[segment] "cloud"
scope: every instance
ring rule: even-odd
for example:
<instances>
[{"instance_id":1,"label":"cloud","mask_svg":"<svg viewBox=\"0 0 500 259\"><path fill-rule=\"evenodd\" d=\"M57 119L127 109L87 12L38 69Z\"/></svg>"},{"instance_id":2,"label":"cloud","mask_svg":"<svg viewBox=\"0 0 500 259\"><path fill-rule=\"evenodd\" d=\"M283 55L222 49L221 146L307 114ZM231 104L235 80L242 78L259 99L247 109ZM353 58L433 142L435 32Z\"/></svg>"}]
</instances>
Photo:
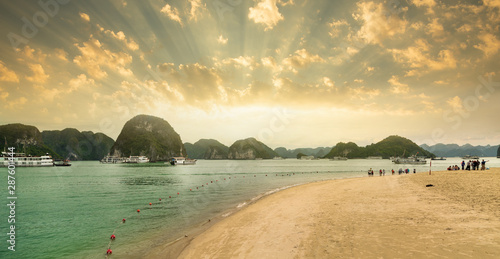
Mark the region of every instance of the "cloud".
<instances>
[{"instance_id":1,"label":"cloud","mask_svg":"<svg viewBox=\"0 0 500 259\"><path fill-rule=\"evenodd\" d=\"M358 32L358 36L363 39L368 43L378 44L382 45L383 41L396 35L405 33L408 22L406 20L400 19L396 12L392 12L385 9L384 3L364 2L357 3L358 8L357 13L353 14L353 18L364 23Z\"/></svg>"},{"instance_id":2,"label":"cloud","mask_svg":"<svg viewBox=\"0 0 500 259\"><path fill-rule=\"evenodd\" d=\"M82 55L76 56L72 61L81 68L87 71L89 75L97 79L101 79L107 77L107 73L102 67L106 67L113 71L118 71L118 73L124 76L129 76L133 74L131 70L125 67L132 62L132 57L126 53L122 52L113 52L104 48L104 46L96 39L92 37L87 41L82 43L83 47L76 43L75 45Z\"/></svg>"},{"instance_id":3,"label":"cloud","mask_svg":"<svg viewBox=\"0 0 500 259\"><path fill-rule=\"evenodd\" d=\"M170 19L174 21L179 23L182 27L183 24L179 14L179 12L177 8L173 8L168 4L167 4L159 11L164 14Z\"/></svg>"},{"instance_id":4,"label":"cloud","mask_svg":"<svg viewBox=\"0 0 500 259\"><path fill-rule=\"evenodd\" d=\"M434 40L440 40L440 39L444 34L445 32L443 27L442 24L439 23L439 19L437 18L436 18L432 20L432 23L430 23L426 26L426 30L427 34L431 35Z\"/></svg>"},{"instance_id":5,"label":"cloud","mask_svg":"<svg viewBox=\"0 0 500 259\"><path fill-rule=\"evenodd\" d=\"M226 45L228 41L228 38L225 38L221 35L220 35L217 40L217 42L223 45Z\"/></svg>"},{"instance_id":6,"label":"cloud","mask_svg":"<svg viewBox=\"0 0 500 259\"><path fill-rule=\"evenodd\" d=\"M248 68L251 70L253 70L260 65L256 62L254 57L242 56L241 56L237 58L229 58L222 60L222 64L227 65L231 65L236 67L237 68L243 67Z\"/></svg>"},{"instance_id":7,"label":"cloud","mask_svg":"<svg viewBox=\"0 0 500 259\"><path fill-rule=\"evenodd\" d=\"M324 62L324 59L322 58L318 55L314 55L309 52L305 49L301 49L296 51L293 55L291 55L283 60L283 65L289 69L290 70L294 70L292 71L297 72L297 70L295 69L303 68L307 66L312 63L319 63Z\"/></svg>"},{"instance_id":8,"label":"cloud","mask_svg":"<svg viewBox=\"0 0 500 259\"><path fill-rule=\"evenodd\" d=\"M128 39L122 31L118 31L116 34L114 31L109 30L105 30L104 32L114 38L124 43L127 48L134 51L139 49L139 47L137 43L132 39Z\"/></svg>"},{"instance_id":9,"label":"cloud","mask_svg":"<svg viewBox=\"0 0 500 259\"><path fill-rule=\"evenodd\" d=\"M495 35L488 33L483 33L478 36L478 37L483 43L478 44L473 46L476 48L482 50L487 58L491 57L497 53L500 47L500 40L497 39Z\"/></svg>"},{"instance_id":10,"label":"cloud","mask_svg":"<svg viewBox=\"0 0 500 259\"><path fill-rule=\"evenodd\" d=\"M27 103L28 99L24 97L20 97L20 98L15 99L4 104L4 108L12 110L17 110L21 109L23 105Z\"/></svg>"},{"instance_id":11,"label":"cloud","mask_svg":"<svg viewBox=\"0 0 500 259\"><path fill-rule=\"evenodd\" d=\"M343 27L349 27L349 25L346 20L340 19L342 20L336 20L334 19L331 23L327 23L330 28L330 30L329 35L333 38L335 38L339 36L341 31Z\"/></svg>"},{"instance_id":12,"label":"cloud","mask_svg":"<svg viewBox=\"0 0 500 259\"><path fill-rule=\"evenodd\" d=\"M14 71L9 69L6 67L4 62L0 61L0 81L7 82L12 82L17 83L19 82L19 78L18 77Z\"/></svg>"},{"instance_id":13,"label":"cloud","mask_svg":"<svg viewBox=\"0 0 500 259\"><path fill-rule=\"evenodd\" d=\"M457 96L454 97L447 100L447 104L456 112L460 112L460 113L465 110L464 109L463 102L461 98Z\"/></svg>"},{"instance_id":14,"label":"cloud","mask_svg":"<svg viewBox=\"0 0 500 259\"><path fill-rule=\"evenodd\" d=\"M248 18L256 23L259 23L265 25L265 31L273 29L273 27L277 25L279 21L283 20L284 18L279 12L277 5L276 0L262 0L254 7L250 7L249 10Z\"/></svg>"},{"instance_id":15,"label":"cloud","mask_svg":"<svg viewBox=\"0 0 500 259\"><path fill-rule=\"evenodd\" d=\"M398 76L393 75L388 81L392 86L391 91L392 93L397 94L406 94L408 93L410 89L408 85L406 84L400 83L399 80Z\"/></svg>"},{"instance_id":16,"label":"cloud","mask_svg":"<svg viewBox=\"0 0 500 259\"><path fill-rule=\"evenodd\" d=\"M77 90L81 88L82 87L90 86L92 87L96 85L94 79L88 78L87 77L85 74L80 74L75 78L71 79L68 84L69 85L68 92L69 93Z\"/></svg>"},{"instance_id":17,"label":"cloud","mask_svg":"<svg viewBox=\"0 0 500 259\"><path fill-rule=\"evenodd\" d=\"M31 82L38 83L45 83L49 77L49 75L45 74L45 72L41 64L29 64L28 66L33 73L33 75L31 76L27 76L26 79Z\"/></svg>"},{"instance_id":18,"label":"cloud","mask_svg":"<svg viewBox=\"0 0 500 259\"><path fill-rule=\"evenodd\" d=\"M189 2L191 6L189 13L189 19L192 20L197 21L202 14L203 9L204 11L205 5L201 3L201 0L190 0Z\"/></svg>"},{"instance_id":19,"label":"cloud","mask_svg":"<svg viewBox=\"0 0 500 259\"><path fill-rule=\"evenodd\" d=\"M412 68L420 69L419 71L415 70L410 71L406 76L420 75L429 71L430 70L442 70L450 68L456 68L457 62L452 51L450 50L441 50L436 57L431 56L430 51L430 46L428 42L422 39L417 39L414 46L411 46L406 49L392 49L388 50L393 54L393 56L396 62L403 64L407 67Z\"/></svg>"},{"instance_id":20,"label":"cloud","mask_svg":"<svg viewBox=\"0 0 500 259\"><path fill-rule=\"evenodd\" d=\"M411 0L412 3L418 7L426 7L428 8L427 11L429 14L433 14L434 12L433 8L436 4L435 0Z\"/></svg>"},{"instance_id":21,"label":"cloud","mask_svg":"<svg viewBox=\"0 0 500 259\"><path fill-rule=\"evenodd\" d=\"M493 7L499 7L500 9L500 0L483 0L483 4L486 6Z\"/></svg>"},{"instance_id":22,"label":"cloud","mask_svg":"<svg viewBox=\"0 0 500 259\"><path fill-rule=\"evenodd\" d=\"M90 21L90 18L88 14L81 12L79 14L82 19L88 22Z\"/></svg>"},{"instance_id":23,"label":"cloud","mask_svg":"<svg viewBox=\"0 0 500 259\"><path fill-rule=\"evenodd\" d=\"M55 48L54 53L55 57L56 57L61 60L65 61L69 60L67 59L68 53L62 49Z\"/></svg>"}]
</instances>

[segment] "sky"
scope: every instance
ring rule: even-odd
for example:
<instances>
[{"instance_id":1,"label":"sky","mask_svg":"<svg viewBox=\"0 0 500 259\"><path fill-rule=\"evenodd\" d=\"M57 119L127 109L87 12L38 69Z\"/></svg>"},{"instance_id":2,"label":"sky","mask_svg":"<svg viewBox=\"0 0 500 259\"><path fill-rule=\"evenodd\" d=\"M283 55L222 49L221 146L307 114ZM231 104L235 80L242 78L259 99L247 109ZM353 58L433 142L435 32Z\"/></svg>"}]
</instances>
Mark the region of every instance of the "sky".
<instances>
[{"instance_id":1,"label":"sky","mask_svg":"<svg viewBox=\"0 0 500 259\"><path fill-rule=\"evenodd\" d=\"M104 133L116 140L126 121L139 114L153 115L167 120L186 143L204 138L215 139L228 146L238 139L254 137L273 148L333 146L339 142L352 141L362 146L377 142L390 135L404 136L419 144L449 143L483 145L500 143L500 0L467 1L411 0L370 1L366 0L222 0L78 1L72 0L10 1L1 0L0 8L0 124L21 123L38 127L41 131L74 128Z\"/></svg>"}]
</instances>

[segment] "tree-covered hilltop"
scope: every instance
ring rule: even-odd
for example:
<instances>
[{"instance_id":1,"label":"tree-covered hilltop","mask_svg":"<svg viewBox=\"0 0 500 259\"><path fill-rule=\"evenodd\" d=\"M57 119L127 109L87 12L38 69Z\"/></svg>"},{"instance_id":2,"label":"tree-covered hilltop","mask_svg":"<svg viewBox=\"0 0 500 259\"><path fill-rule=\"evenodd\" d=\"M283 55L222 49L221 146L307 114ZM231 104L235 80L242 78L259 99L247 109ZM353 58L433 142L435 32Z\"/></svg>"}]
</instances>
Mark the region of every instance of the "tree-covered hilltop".
<instances>
[{"instance_id":1,"label":"tree-covered hilltop","mask_svg":"<svg viewBox=\"0 0 500 259\"><path fill-rule=\"evenodd\" d=\"M44 144L41 132L34 126L17 123L15 124L0 125L0 150L3 151L9 147L14 147L16 152L21 153L25 153L26 155L37 156L48 154L55 158L61 158L56 152L46 145Z\"/></svg>"},{"instance_id":2,"label":"tree-covered hilltop","mask_svg":"<svg viewBox=\"0 0 500 259\"><path fill-rule=\"evenodd\" d=\"M500 145L497 151L497 157L500 158Z\"/></svg>"},{"instance_id":3,"label":"tree-covered hilltop","mask_svg":"<svg viewBox=\"0 0 500 259\"><path fill-rule=\"evenodd\" d=\"M188 157L195 159L228 159L228 152L229 148L218 141L213 139L201 139L193 144L189 143L184 143Z\"/></svg>"},{"instance_id":4,"label":"tree-covered hilltop","mask_svg":"<svg viewBox=\"0 0 500 259\"><path fill-rule=\"evenodd\" d=\"M286 158L296 158L299 153L300 153L307 156L313 156L317 158L323 157L333 148L329 147L305 148L287 149L284 147L279 147L273 150L281 157Z\"/></svg>"},{"instance_id":5,"label":"tree-covered hilltop","mask_svg":"<svg viewBox=\"0 0 500 259\"><path fill-rule=\"evenodd\" d=\"M248 160L260 158L265 159L271 159L279 155L270 148L261 142L256 140L255 138L248 138L243 140L239 140L232 144L229 148L228 159L235 159Z\"/></svg>"},{"instance_id":6,"label":"tree-covered hilltop","mask_svg":"<svg viewBox=\"0 0 500 259\"><path fill-rule=\"evenodd\" d=\"M131 155L143 155L148 157L152 161L165 161L175 156L187 156L186 151L180 137L171 126L168 122L161 118L147 115L138 115L126 122L116 141L111 149L111 154L116 156L127 157Z\"/></svg>"},{"instance_id":7,"label":"tree-covered hilltop","mask_svg":"<svg viewBox=\"0 0 500 259\"><path fill-rule=\"evenodd\" d=\"M406 157L417 154L420 156L435 157L435 155L425 150L410 140L399 136L390 136L385 139L377 143L369 145L365 147L360 147L351 142L347 143L339 143L324 157L331 158L338 156L344 156L348 158L366 158L370 156L381 156L386 159L393 156Z\"/></svg>"},{"instance_id":8,"label":"tree-covered hilltop","mask_svg":"<svg viewBox=\"0 0 500 259\"><path fill-rule=\"evenodd\" d=\"M81 132L76 129L68 128L63 130L43 131L42 136L44 143L63 157L73 160L99 160L108 154L114 143L114 140L102 133L94 133L90 131L85 131Z\"/></svg>"}]
</instances>

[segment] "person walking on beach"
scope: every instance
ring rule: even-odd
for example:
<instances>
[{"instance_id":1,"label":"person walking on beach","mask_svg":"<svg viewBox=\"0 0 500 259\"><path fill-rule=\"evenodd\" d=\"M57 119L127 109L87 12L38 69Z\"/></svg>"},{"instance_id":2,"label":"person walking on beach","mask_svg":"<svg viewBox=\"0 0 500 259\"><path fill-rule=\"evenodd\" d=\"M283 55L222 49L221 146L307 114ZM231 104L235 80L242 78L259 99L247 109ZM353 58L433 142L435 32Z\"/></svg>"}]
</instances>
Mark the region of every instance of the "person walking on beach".
<instances>
[{"instance_id":1,"label":"person walking on beach","mask_svg":"<svg viewBox=\"0 0 500 259\"><path fill-rule=\"evenodd\" d=\"M471 167L470 169L471 165L471 161L470 161L466 163L468 164L467 165L466 170L470 171Z\"/></svg>"},{"instance_id":2,"label":"person walking on beach","mask_svg":"<svg viewBox=\"0 0 500 259\"><path fill-rule=\"evenodd\" d=\"M465 166L465 161L462 161L461 165L462 169L463 171Z\"/></svg>"}]
</instances>

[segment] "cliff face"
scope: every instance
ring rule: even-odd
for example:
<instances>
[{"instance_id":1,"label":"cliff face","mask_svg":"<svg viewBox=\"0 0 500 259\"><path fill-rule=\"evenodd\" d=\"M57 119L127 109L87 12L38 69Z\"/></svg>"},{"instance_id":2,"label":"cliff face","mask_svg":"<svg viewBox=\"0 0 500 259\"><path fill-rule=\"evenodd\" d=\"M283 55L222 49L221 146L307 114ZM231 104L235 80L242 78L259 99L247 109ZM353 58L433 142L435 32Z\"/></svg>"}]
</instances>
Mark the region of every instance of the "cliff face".
<instances>
[{"instance_id":1,"label":"cliff face","mask_svg":"<svg viewBox=\"0 0 500 259\"><path fill-rule=\"evenodd\" d=\"M114 143L114 140L102 133L95 133L88 131L81 132L75 129L68 128L61 131L57 130L51 131L43 131L42 136L44 143L63 157L73 160L99 160L107 155Z\"/></svg>"},{"instance_id":2,"label":"cliff face","mask_svg":"<svg viewBox=\"0 0 500 259\"><path fill-rule=\"evenodd\" d=\"M51 155L55 158L60 158L59 155L46 145L43 143L42 135L38 129L33 126L16 123L17 124L0 125L0 149L3 151L7 143L7 147L15 147L15 152L24 153L27 155L39 156L47 153Z\"/></svg>"},{"instance_id":3,"label":"cliff face","mask_svg":"<svg viewBox=\"0 0 500 259\"><path fill-rule=\"evenodd\" d=\"M228 159L228 152L229 148L216 140L210 139L201 139L194 144L188 143L184 144L188 155L190 158L199 159Z\"/></svg>"},{"instance_id":4,"label":"cliff face","mask_svg":"<svg viewBox=\"0 0 500 259\"><path fill-rule=\"evenodd\" d=\"M187 154L184 146L179 135L175 131L167 121L157 117L146 115L138 115L127 122L124 126L120 134L111 149L111 154L118 156L127 157L131 155L143 155L148 157L152 162L159 161L165 161L174 156L186 156Z\"/></svg>"},{"instance_id":5,"label":"cliff face","mask_svg":"<svg viewBox=\"0 0 500 259\"><path fill-rule=\"evenodd\" d=\"M228 159L233 159L250 160L259 158L266 159L271 159L279 155L270 148L261 142L258 141L254 138L247 138L249 139L240 140L236 141L229 149L228 155Z\"/></svg>"}]
</instances>

